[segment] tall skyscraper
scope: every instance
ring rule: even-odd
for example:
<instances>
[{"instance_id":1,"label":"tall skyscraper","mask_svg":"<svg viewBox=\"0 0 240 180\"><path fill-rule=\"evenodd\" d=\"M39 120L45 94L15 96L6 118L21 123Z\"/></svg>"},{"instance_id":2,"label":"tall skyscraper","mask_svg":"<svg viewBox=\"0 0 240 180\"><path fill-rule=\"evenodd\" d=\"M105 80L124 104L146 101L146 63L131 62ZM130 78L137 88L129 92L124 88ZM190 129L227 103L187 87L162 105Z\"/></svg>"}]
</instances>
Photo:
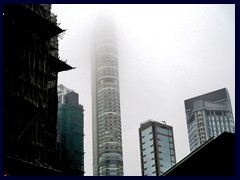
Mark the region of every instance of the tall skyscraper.
<instances>
[{"instance_id":1,"label":"tall skyscraper","mask_svg":"<svg viewBox=\"0 0 240 180\"><path fill-rule=\"evenodd\" d=\"M119 86L118 65L118 61L116 41L116 32L113 19L106 17L100 17L97 21L95 36L94 40L95 40L93 52L94 56L92 63L92 108L93 140L93 176L123 176L123 164L122 141L121 126L120 103Z\"/></svg>"},{"instance_id":2,"label":"tall skyscraper","mask_svg":"<svg viewBox=\"0 0 240 180\"><path fill-rule=\"evenodd\" d=\"M60 167L64 174L65 175L69 175L80 176L84 175L84 119L83 106L79 104L78 99L78 94L62 85L58 85L58 112L57 135L57 142L59 153Z\"/></svg>"},{"instance_id":3,"label":"tall skyscraper","mask_svg":"<svg viewBox=\"0 0 240 180\"><path fill-rule=\"evenodd\" d=\"M164 124L166 123L161 123L150 120L148 120L140 125L139 132L140 149L141 161L142 175L145 176L159 176L169 169L171 167L176 164L176 159L174 141L173 133L173 129L171 126Z\"/></svg>"},{"instance_id":4,"label":"tall skyscraper","mask_svg":"<svg viewBox=\"0 0 240 180\"><path fill-rule=\"evenodd\" d=\"M224 88L219 90L215 91L202 95L186 100L185 101L185 108L187 124L189 141L190 151L192 151L201 145L205 142L210 138L214 136L217 136L224 132L229 132L234 133L235 131L234 119L230 99L229 94L226 88Z\"/></svg>"}]
</instances>

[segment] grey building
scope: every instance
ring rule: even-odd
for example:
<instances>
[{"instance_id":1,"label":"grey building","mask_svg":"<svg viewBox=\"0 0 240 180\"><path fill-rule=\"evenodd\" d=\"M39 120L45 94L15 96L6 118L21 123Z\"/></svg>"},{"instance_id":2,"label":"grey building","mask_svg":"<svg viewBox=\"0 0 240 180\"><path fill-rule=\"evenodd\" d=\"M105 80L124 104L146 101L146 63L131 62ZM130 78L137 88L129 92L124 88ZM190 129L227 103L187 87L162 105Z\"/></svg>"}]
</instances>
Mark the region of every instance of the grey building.
<instances>
[{"instance_id":1,"label":"grey building","mask_svg":"<svg viewBox=\"0 0 240 180\"><path fill-rule=\"evenodd\" d=\"M185 108L189 140L190 150L191 152L204 143L210 138L214 136L215 137L219 135L224 132L229 132L234 133L235 131L234 119L232 110L231 105L229 94L226 88L225 88L205 94L189 99L185 100Z\"/></svg>"},{"instance_id":2,"label":"grey building","mask_svg":"<svg viewBox=\"0 0 240 180\"><path fill-rule=\"evenodd\" d=\"M142 175L145 176L159 176L162 174L174 165L176 164L176 159L174 142L173 133L173 129L171 126L164 124L166 123L161 123L150 120L148 120L140 125L139 132L140 149L141 161Z\"/></svg>"},{"instance_id":3,"label":"grey building","mask_svg":"<svg viewBox=\"0 0 240 180\"><path fill-rule=\"evenodd\" d=\"M93 145L93 176L123 176L123 165L122 142L121 126L120 103L119 85L118 64L118 59L116 43L116 32L114 22L112 19L104 17L100 17L97 21L94 46L93 50L92 73L92 105Z\"/></svg>"}]
</instances>

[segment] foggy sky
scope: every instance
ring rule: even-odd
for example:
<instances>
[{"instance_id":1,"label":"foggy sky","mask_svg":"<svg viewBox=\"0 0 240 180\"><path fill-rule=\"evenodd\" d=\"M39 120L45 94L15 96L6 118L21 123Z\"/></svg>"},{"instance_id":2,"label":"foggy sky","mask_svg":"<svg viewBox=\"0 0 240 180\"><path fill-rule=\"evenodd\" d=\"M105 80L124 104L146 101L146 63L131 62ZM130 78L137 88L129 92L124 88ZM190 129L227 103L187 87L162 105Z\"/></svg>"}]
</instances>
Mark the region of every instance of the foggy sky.
<instances>
[{"instance_id":1,"label":"foggy sky","mask_svg":"<svg viewBox=\"0 0 240 180\"><path fill-rule=\"evenodd\" d=\"M218 5L214 4L200 5L164 5L160 4L146 5L137 4L105 5L81 4L65 5L52 5L52 10L58 17L61 29L68 29L60 42L59 53L61 58L76 69L59 73L58 83L72 89L79 94L79 103L84 106L84 126L85 176L92 175L92 146L91 81L91 59L90 46L93 24L96 16L103 11L110 11L115 16L118 33L118 54L120 89L121 117L122 123L124 175L135 176L141 175L138 129L141 123L149 119L161 122L165 120L168 125L173 126L177 162L190 153L189 149L186 120L184 105L184 100L226 87L229 92L232 104L233 111L235 115L235 5Z\"/></svg>"}]
</instances>

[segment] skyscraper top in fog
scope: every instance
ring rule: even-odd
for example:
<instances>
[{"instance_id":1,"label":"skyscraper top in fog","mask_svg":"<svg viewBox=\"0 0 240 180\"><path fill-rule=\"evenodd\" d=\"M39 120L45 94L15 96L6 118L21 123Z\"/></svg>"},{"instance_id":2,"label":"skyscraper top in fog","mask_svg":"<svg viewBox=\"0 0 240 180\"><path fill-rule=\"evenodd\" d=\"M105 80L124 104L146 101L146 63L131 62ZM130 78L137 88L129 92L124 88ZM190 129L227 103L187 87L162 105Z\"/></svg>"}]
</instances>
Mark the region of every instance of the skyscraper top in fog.
<instances>
[{"instance_id":1,"label":"skyscraper top in fog","mask_svg":"<svg viewBox=\"0 0 240 180\"><path fill-rule=\"evenodd\" d=\"M116 42L116 35L114 22L111 17L100 16L97 20L96 24L93 54L94 57L92 63L92 108L93 140L93 176L119 176L123 175L123 165L122 142L121 125L120 102L119 85L118 64L118 60Z\"/></svg>"},{"instance_id":2,"label":"skyscraper top in fog","mask_svg":"<svg viewBox=\"0 0 240 180\"><path fill-rule=\"evenodd\" d=\"M201 145L205 142L210 138L214 136L217 136L224 132L230 132L234 133L235 131L234 119L232 110L231 105L229 94L226 88L224 88L219 90L215 91L202 95L186 100L185 101L185 108L187 124L189 140L190 148L191 152L192 151Z\"/></svg>"}]
</instances>

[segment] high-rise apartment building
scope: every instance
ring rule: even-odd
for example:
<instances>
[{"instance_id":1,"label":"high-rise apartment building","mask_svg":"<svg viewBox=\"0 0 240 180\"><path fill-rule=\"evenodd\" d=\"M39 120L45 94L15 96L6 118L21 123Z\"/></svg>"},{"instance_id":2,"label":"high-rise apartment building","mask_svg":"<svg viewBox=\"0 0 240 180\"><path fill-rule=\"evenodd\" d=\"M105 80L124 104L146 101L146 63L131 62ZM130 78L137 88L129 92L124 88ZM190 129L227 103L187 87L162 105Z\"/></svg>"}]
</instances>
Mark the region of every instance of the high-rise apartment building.
<instances>
[{"instance_id":1,"label":"high-rise apartment building","mask_svg":"<svg viewBox=\"0 0 240 180\"><path fill-rule=\"evenodd\" d=\"M93 176L123 176L123 164L122 141L121 126L120 103L119 85L118 64L118 59L116 41L116 32L113 20L107 17L100 17L97 22L95 37L95 42L93 52L94 57L92 63L92 108L93 140Z\"/></svg>"},{"instance_id":2,"label":"high-rise apartment building","mask_svg":"<svg viewBox=\"0 0 240 180\"><path fill-rule=\"evenodd\" d=\"M58 114L57 133L58 131L57 139L59 154L60 167L64 175L84 176L84 113L83 106L79 104L78 99L79 101L78 94L60 84L58 87Z\"/></svg>"},{"instance_id":3,"label":"high-rise apartment building","mask_svg":"<svg viewBox=\"0 0 240 180\"><path fill-rule=\"evenodd\" d=\"M229 132L234 133L235 131L234 119L230 99L229 94L226 88L225 88L205 94L189 99L185 100L185 108L187 124L189 141L190 151L192 151L204 143L210 138L214 136L217 136L224 132Z\"/></svg>"},{"instance_id":4,"label":"high-rise apartment building","mask_svg":"<svg viewBox=\"0 0 240 180\"><path fill-rule=\"evenodd\" d=\"M173 132L173 128L170 126L163 123L155 122L157 121L148 120L140 125L139 132L140 149L141 161L142 175L145 176L159 176L169 169L171 167L176 164L176 159L174 141Z\"/></svg>"}]
</instances>

